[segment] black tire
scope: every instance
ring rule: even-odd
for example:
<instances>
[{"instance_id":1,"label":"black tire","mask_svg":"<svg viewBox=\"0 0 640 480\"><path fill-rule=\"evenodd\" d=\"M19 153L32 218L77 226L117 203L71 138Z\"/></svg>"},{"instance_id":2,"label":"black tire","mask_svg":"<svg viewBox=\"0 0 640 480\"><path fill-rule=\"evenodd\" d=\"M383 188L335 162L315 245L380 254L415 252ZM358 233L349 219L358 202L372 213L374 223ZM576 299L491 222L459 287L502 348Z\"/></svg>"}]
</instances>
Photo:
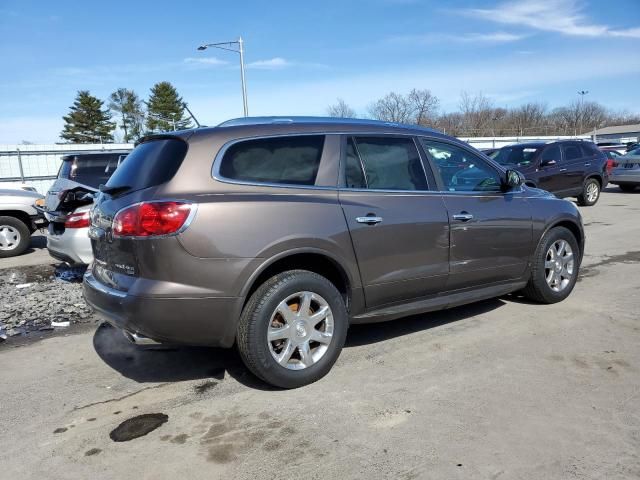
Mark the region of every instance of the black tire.
<instances>
[{"instance_id":1,"label":"black tire","mask_svg":"<svg viewBox=\"0 0 640 480\"><path fill-rule=\"evenodd\" d=\"M259 287L246 304L239 322L237 332L237 346L244 363L257 377L274 386L284 388L297 388L319 380L328 373L339 356L345 341L348 327L348 316L343 297L333 284L325 278L313 272L302 270L290 270L272 277ZM290 296L303 291L307 291L321 296L326 302L331 310L333 321L333 336L323 356L315 363L300 370L291 370L279 364L271 353L270 344L267 340L267 334L272 316L281 302Z\"/></svg>"},{"instance_id":2,"label":"black tire","mask_svg":"<svg viewBox=\"0 0 640 480\"><path fill-rule=\"evenodd\" d=\"M559 302L567 298L573 289L577 280L579 273L581 258L581 253L579 249L578 243L573 233L565 227L555 227L546 232L539 243L532 261L531 275L528 283L522 292L526 298L540 303L551 304ZM565 240L570 246L573 252L574 264L574 268L572 277L567 285L562 291L558 292L554 291L547 283L545 265L547 253L553 244L559 240Z\"/></svg>"},{"instance_id":3,"label":"black tire","mask_svg":"<svg viewBox=\"0 0 640 480\"><path fill-rule=\"evenodd\" d=\"M596 178L590 178L585 181L582 192L577 198L579 206L592 206L596 204L600 196L601 191L601 187L600 183ZM590 200L587 191L592 188L596 189L596 196Z\"/></svg>"},{"instance_id":4,"label":"black tire","mask_svg":"<svg viewBox=\"0 0 640 480\"><path fill-rule=\"evenodd\" d=\"M6 258L16 256L22 254L27 248L29 244L31 234L30 230L26 224L18 218L9 216L0 216L0 234L4 229L8 232L10 228L16 232L17 240L13 243L7 243L4 249L0 248L0 258Z\"/></svg>"},{"instance_id":5,"label":"black tire","mask_svg":"<svg viewBox=\"0 0 640 480\"><path fill-rule=\"evenodd\" d=\"M630 193L635 191L636 189L636 185L634 184L618 184L619 188L624 192L626 192Z\"/></svg>"}]
</instances>

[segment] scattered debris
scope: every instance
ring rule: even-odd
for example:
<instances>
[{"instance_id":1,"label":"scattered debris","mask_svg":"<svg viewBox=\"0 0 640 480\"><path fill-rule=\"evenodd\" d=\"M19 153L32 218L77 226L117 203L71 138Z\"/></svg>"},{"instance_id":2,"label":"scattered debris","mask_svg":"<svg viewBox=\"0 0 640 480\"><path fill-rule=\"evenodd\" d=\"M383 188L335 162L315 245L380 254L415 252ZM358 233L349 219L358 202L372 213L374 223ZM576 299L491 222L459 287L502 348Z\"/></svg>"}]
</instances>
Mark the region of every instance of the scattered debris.
<instances>
[{"instance_id":1,"label":"scattered debris","mask_svg":"<svg viewBox=\"0 0 640 480\"><path fill-rule=\"evenodd\" d=\"M29 336L32 332L42 335L53 331L56 326L64 328L83 323L92 323L97 319L82 299L82 284L56 280L56 272L58 268L65 272L69 267L56 267L49 265L38 265L4 269L0 270L0 296L2 303L0 310L0 343L11 344L11 337ZM80 270L75 268L77 276Z\"/></svg>"},{"instance_id":2,"label":"scattered debris","mask_svg":"<svg viewBox=\"0 0 640 480\"><path fill-rule=\"evenodd\" d=\"M86 451L84 455L87 456L92 456L101 453L102 450L97 448L91 448L90 450Z\"/></svg>"},{"instance_id":3,"label":"scattered debris","mask_svg":"<svg viewBox=\"0 0 640 480\"><path fill-rule=\"evenodd\" d=\"M55 434L63 433L67 431L67 428L63 427L58 427L60 428L56 428L53 432Z\"/></svg>"},{"instance_id":4,"label":"scattered debris","mask_svg":"<svg viewBox=\"0 0 640 480\"><path fill-rule=\"evenodd\" d=\"M52 327L69 327L70 325L70 321L61 321L55 322L57 321L52 321L51 324Z\"/></svg>"},{"instance_id":5,"label":"scattered debris","mask_svg":"<svg viewBox=\"0 0 640 480\"><path fill-rule=\"evenodd\" d=\"M110 433L110 438L115 442L125 442L146 435L168 421L168 415L161 413L154 413L152 414L144 414L134 417L128 419L123 422Z\"/></svg>"},{"instance_id":6,"label":"scattered debris","mask_svg":"<svg viewBox=\"0 0 640 480\"><path fill-rule=\"evenodd\" d=\"M217 385L217 382L211 381L207 381L205 382L194 386L194 389L197 394L202 394L209 390L213 388Z\"/></svg>"}]
</instances>

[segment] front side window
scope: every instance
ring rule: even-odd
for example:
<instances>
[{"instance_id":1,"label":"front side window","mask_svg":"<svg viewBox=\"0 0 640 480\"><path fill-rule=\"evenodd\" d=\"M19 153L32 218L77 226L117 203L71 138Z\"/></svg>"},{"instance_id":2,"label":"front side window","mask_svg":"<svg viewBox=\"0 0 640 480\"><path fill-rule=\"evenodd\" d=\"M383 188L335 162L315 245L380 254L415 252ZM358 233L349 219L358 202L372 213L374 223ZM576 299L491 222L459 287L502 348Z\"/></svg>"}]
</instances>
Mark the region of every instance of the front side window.
<instances>
[{"instance_id":1,"label":"front side window","mask_svg":"<svg viewBox=\"0 0 640 480\"><path fill-rule=\"evenodd\" d=\"M353 137L348 139L345 172L346 183L348 188L363 188L387 190L427 190L427 182L420 158L413 139L408 137Z\"/></svg>"},{"instance_id":2,"label":"front side window","mask_svg":"<svg viewBox=\"0 0 640 480\"><path fill-rule=\"evenodd\" d=\"M323 149L325 136L321 135L305 135L301 136L286 136L242 141L234 144L228 148L223 157L219 169L220 175L229 179L252 182L299 185L311 186L315 184Z\"/></svg>"},{"instance_id":3,"label":"front side window","mask_svg":"<svg viewBox=\"0 0 640 480\"><path fill-rule=\"evenodd\" d=\"M541 162L547 162L545 163L554 162L559 163L561 160L561 156L560 147L557 145L552 145L547 147L546 147L542 154L541 158Z\"/></svg>"},{"instance_id":4,"label":"front side window","mask_svg":"<svg viewBox=\"0 0 640 480\"><path fill-rule=\"evenodd\" d=\"M572 161L578 159L582 157L582 153L579 147L575 145L563 145L562 150L563 148L564 157L565 161Z\"/></svg>"},{"instance_id":5,"label":"front side window","mask_svg":"<svg viewBox=\"0 0 640 480\"><path fill-rule=\"evenodd\" d=\"M488 192L501 191L501 176L495 169L478 156L460 147L445 143L430 140L425 138L421 138L422 145L432 159L441 178L445 190L455 192L466 192L471 191Z\"/></svg>"}]
</instances>

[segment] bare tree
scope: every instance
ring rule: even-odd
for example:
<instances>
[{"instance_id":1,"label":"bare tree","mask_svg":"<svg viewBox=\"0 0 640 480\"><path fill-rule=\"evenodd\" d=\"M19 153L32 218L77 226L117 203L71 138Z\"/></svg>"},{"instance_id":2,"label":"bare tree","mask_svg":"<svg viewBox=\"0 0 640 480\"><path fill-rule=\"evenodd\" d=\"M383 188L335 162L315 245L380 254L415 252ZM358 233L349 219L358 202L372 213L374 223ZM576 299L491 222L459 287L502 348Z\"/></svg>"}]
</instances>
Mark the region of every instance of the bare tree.
<instances>
[{"instance_id":1,"label":"bare tree","mask_svg":"<svg viewBox=\"0 0 640 480\"><path fill-rule=\"evenodd\" d=\"M412 123L412 108L406 96L393 92L392 92L374 102L369 108L369 113L373 118L384 121L400 123Z\"/></svg>"},{"instance_id":2,"label":"bare tree","mask_svg":"<svg viewBox=\"0 0 640 480\"><path fill-rule=\"evenodd\" d=\"M459 136L463 135L463 130L464 126L463 115L459 112L452 112L450 113L445 113L441 115L437 118L436 124L436 128L442 131L446 134L454 136Z\"/></svg>"},{"instance_id":3,"label":"bare tree","mask_svg":"<svg viewBox=\"0 0 640 480\"><path fill-rule=\"evenodd\" d=\"M412 89L406 96L395 92L391 92L373 103L369 108L369 114L374 118L380 120L399 123L423 125L435 125L439 103L439 99L432 94L429 90L425 90Z\"/></svg>"},{"instance_id":4,"label":"bare tree","mask_svg":"<svg viewBox=\"0 0 640 480\"><path fill-rule=\"evenodd\" d=\"M434 126L436 122L437 114L439 106L439 99L431 93L431 91L426 89L420 90L412 89L410 93L408 94L407 99L413 111L412 113L413 119L412 123L423 126Z\"/></svg>"},{"instance_id":5,"label":"bare tree","mask_svg":"<svg viewBox=\"0 0 640 480\"><path fill-rule=\"evenodd\" d=\"M336 103L331 105L327 108L327 112L330 117L345 118L352 118L356 116L355 111L341 98L337 98Z\"/></svg>"},{"instance_id":6,"label":"bare tree","mask_svg":"<svg viewBox=\"0 0 640 480\"><path fill-rule=\"evenodd\" d=\"M545 132L547 121L547 108L545 104L541 103L527 103L509 111L506 121L513 131L509 134L524 135L541 135Z\"/></svg>"},{"instance_id":7,"label":"bare tree","mask_svg":"<svg viewBox=\"0 0 640 480\"><path fill-rule=\"evenodd\" d=\"M463 116L463 124L467 135L472 136L481 136L490 134L492 130L494 120L494 110L493 105L489 98L480 92L473 94L463 91L461 95L459 106L461 112Z\"/></svg>"}]
</instances>

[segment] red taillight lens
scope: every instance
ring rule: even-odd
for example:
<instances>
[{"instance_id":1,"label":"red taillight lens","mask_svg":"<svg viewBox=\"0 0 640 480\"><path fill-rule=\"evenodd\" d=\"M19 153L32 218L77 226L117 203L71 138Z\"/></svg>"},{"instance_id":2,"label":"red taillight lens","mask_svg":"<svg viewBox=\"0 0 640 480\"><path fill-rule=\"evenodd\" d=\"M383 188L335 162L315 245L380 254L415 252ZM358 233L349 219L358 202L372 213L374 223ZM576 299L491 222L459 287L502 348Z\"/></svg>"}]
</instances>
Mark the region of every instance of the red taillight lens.
<instances>
[{"instance_id":1,"label":"red taillight lens","mask_svg":"<svg viewBox=\"0 0 640 480\"><path fill-rule=\"evenodd\" d=\"M118 212L115 217L113 223L113 232L114 236L140 236L144 237L149 236L172 234L181 229L191 212L191 204L180 202L154 202L150 203L143 203L131 206Z\"/></svg>"},{"instance_id":2,"label":"red taillight lens","mask_svg":"<svg viewBox=\"0 0 640 480\"><path fill-rule=\"evenodd\" d=\"M73 213L68 216L65 221L65 228L84 228L90 226L90 211L79 213Z\"/></svg>"}]
</instances>

